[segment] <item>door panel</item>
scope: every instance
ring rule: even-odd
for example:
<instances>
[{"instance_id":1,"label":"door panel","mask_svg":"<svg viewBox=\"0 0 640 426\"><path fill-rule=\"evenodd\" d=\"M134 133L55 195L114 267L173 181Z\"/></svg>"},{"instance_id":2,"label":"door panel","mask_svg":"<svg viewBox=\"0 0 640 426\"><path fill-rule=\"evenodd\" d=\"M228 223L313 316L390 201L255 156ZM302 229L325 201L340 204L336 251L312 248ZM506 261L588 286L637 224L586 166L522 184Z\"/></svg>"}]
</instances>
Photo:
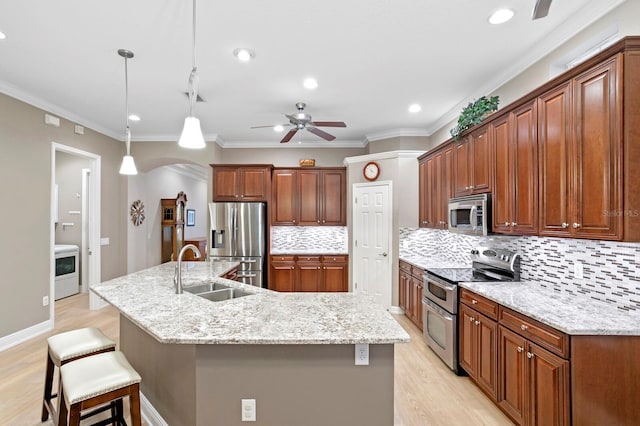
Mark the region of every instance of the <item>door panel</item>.
<instances>
[{"instance_id":1,"label":"door panel","mask_svg":"<svg viewBox=\"0 0 640 426\"><path fill-rule=\"evenodd\" d=\"M477 379L478 385L484 389L490 396L494 402L497 398L497 323L496 323L481 315L477 314L479 318L479 323L477 326Z\"/></svg>"},{"instance_id":2,"label":"door panel","mask_svg":"<svg viewBox=\"0 0 640 426\"><path fill-rule=\"evenodd\" d=\"M346 180L346 173L342 170L337 171L324 171L322 174L322 199L321 208L322 212L321 219L323 225L328 225L337 226L346 224L346 220L345 216L346 208L345 204L346 200L346 192L345 188Z\"/></svg>"},{"instance_id":3,"label":"door panel","mask_svg":"<svg viewBox=\"0 0 640 426\"><path fill-rule=\"evenodd\" d=\"M526 379L525 372L525 363L526 355L525 350L526 342L524 338L508 330L504 326L499 326L499 374L500 380L498 398L498 404L511 416L516 420L518 424L524 424L527 407L527 402L525 398L525 383Z\"/></svg>"},{"instance_id":4,"label":"door panel","mask_svg":"<svg viewBox=\"0 0 640 426\"><path fill-rule=\"evenodd\" d=\"M294 225L298 219L299 215L298 204L298 195L297 172L294 170L276 170L273 174L273 188L271 213L273 225Z\"/></svg>"},{"instance_id":5,"label":"door panel","mask_svg":"<svg viewBox=\"0 0 640 426\"><path fill-rule=\"evenodd\" d=\"M511 211L512 213L513 194L512 177L510 163L510 133L509 118L508 116L494 124L495 162L495 179L493 196L492 200L493 206L492 212L493 216L493 231L497 233L511 233L510 223L512 220Z\"/></svg>"},{"instance_id":6,"label":"door panel","mask_svg":"<svg viewBox=\"0 0 640 426\"><path fill-rule=\"evenodd\" d=\"M471 174L469 156L470 156L469 149L470 144L465 139L454 145L453 162L454 160L454 192L455 196L467 195L471 193L470 184L471 178Z\"/></svg>"},{"instance_id":7,"label":"door panel","mask_svg":"<svg viewBox=\"0 0 640 426\"><path fill-rule=\"evenodd\" d=\"M321 217L320 216L320 172L316 171L308 171L300 170L298 171L299 189L299 225L319 225Z\"/></svg>"},{"instance_id":8,"label":"door panel","mask_svg":"<svg viewBox=\"0 0 640 426\"><path fill-rule=\"evenodd\" d=\"M246 201L261 201L266 200L267 194L268 171L264 169L239 168L241 186L240 191L240 197Z\"/></svg>"},{"instance_id":9,"label":"door panel","mask_svg":"<svg viewBox=\"0 0 640 426\"><path fill-rule=\"evenodd\" d=\"M530 408L531 424L552 425L570 425L569 416L569 362L531 343L527 351L533 356L529 360L530 372L529 376L530 384Z\"/></svg>"},{"instance_id":10,"label":"door panel","mask_svg":"<svg viewBox=\"0 0 640 426\"><path fill-rule=\"evenodd\" d=\"M483 128L471 134L470 138L472 144L469 154L471 155L470 160L472 175L470 184L473 193L486 192L491 190L491 173L493 161L492 156L491 140L489 131L490 125L488 125Z\"/></svg>"},{"instance_id":11,"label":"door panel","mask_svg":"<svg viewBox=\"0 0 640 426\"><path fill-rule=\"evenodd\" d=\"M538 175L537 166L537 129L536 104L534 103L515 111L513 117L515 141L512 145L512 171L513 175L512 180L514 186L512 192L513 197L512 201L513 221L517 224L512 226L517 234L535 234L537 230L537 204Z\"/></svg>"},{"instance_id":12,"label":"door panel","mask_svg":"<svg viewBox=\"0 0 640 426\"><path fill-rule=\"evenodd\" d=\"M475 357L474 353L475 341L475 328L474 324L475 318L475 312L464 305L460 304L459 313L460 317L459 332L460 330L459 343L459 361L460 365L469 375L474 376L476 375L475 366Z\"/></svg>"}]
</instances>

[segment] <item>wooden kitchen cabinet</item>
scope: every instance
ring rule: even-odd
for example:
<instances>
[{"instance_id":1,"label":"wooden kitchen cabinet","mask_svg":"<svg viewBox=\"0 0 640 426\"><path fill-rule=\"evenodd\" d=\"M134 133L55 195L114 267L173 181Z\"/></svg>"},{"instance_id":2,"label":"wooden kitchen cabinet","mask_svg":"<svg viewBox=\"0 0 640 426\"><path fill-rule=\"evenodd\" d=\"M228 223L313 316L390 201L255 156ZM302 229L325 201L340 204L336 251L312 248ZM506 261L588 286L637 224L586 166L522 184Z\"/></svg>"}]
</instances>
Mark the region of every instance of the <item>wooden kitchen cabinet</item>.
<instances>
[{"instance_id":1,"label":"wooden kitchen cabinet","mask_svg":"<svg viewBox=\"0 0 640 426\"><path fill-rule=\"evenodd\" d=\"M492 204L493 220L493 232L498 233L526 235L536 235L538 228L538 217L537 208L538 204L537 131L537 117L536 102L534 101L493 122L492 128L495 154L495 167Z\"/></svg>"},{"instance_id":2,"label":"wooden kitchen cabinet","mask_svg":"<svg viewBox=\"0 0 640 426\"><path fill-rule=\"evenodd\" d=\"M294 291L299 292L348 292L348 255L271 255L270 260L270 274L269 289L286 292Z\"/></svg>"},{"instance_id":3,"label":"wooden kitchen cabinet","mask_svg":"<svg viewBox=\"0 0 640 426\"><path fill-rule=\"evenodd\" d=\"M271 165L211 165L212 169L213 193L213 201L268 201L270 197L271 183Z\"/></svg>"},{"instance_id":4,"label":"wooden kitchen cabinet","mask_svg":"<svg viewBox=\"0 0 640 426\"><path fill-rule=\"evenodd\" d=\"M419 160L419 226L440 229L447 229L448 225L448 202L452 196L453 153L454 148L451 144L444 148L426 157Z\"/></svg>"},{"instance_id":5,"label":"wooden kitchen cabinet","mask_svg":"<svg viewBox=\"0 0 640 426\"><path fill-rule=\"evenodd\" d=\"M421 330L423 329L423 309L422 305L423 291L423 278L424 270L420 268L413 266L406 262L400 260L399 265L399 305L403 310L405 315Z\"/></svg>"},{"instance_id":6,"label":"wooden kitchen cabinet","mask_svg":"<svg viewBox=\"0 0 640 426\"><path fill-rule=\"evenodd\" d=\"M489 192L491 191L491 175L493 168L493 153L491 139L490 124L481 127L471 133L460 141L454 144L453 152L454 174L454 196L461 196Z\"/></svg>"},{"instance_id":7,"label":"wooden kitchen cabinet","mask_svg":"<svg viewBox=\"0 0 640 426\"><path fill-rule=\"evenodd\" d=\"M316 169L295 168L291 169L275 169L273 173L272 209L272 225L331 226L346 226L346 168L330 168Z\"/></svg>"}]
</instances>

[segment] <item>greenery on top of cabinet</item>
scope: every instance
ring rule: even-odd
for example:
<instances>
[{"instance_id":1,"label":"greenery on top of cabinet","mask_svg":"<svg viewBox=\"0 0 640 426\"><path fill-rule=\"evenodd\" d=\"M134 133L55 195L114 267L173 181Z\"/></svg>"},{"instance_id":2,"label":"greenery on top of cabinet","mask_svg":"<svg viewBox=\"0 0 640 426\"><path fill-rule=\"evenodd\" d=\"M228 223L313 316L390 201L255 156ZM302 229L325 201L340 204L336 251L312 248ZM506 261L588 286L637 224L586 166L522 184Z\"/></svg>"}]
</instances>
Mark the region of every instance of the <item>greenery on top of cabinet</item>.
<instances>
[{"instance_id":1,"label":"greenery on top of cabinet","mask_svg":"<svg viewBox=\"0 0 640 426\"><path fill-rule=\"evenodd\" d=\"M482 97L468 104L461 112L456 126L449 131L454 139L457 141L462 133L469 128L482 122L483 119L493 112L497 111L499 102L499 96L493 96L489 98L482 96Z\"/></svg>"}]
</instances>

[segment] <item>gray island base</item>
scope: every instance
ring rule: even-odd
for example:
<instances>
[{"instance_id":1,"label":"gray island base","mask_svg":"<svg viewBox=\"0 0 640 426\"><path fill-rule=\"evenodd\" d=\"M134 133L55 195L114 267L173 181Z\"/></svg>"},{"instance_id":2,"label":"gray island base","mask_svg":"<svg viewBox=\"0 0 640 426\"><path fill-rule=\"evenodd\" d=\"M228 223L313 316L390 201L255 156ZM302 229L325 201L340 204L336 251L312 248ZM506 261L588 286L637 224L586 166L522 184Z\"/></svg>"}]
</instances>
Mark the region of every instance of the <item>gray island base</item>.
<instances>
[{"instance_id":1,"label":"gray island base","mask_svg":"<svg viewBox=\"0 0 640 426\"><path fill-rule=\"evenodd\" d=\"M367 297L350 294L284 294L253 288L220 278L233 264L194 262L184 271L185 287L206 282L224 283L256 294L222 302L213 302L188 293L176 296L171 280L175 263L166 264L97 285L91 290L120 310L120 348L142 377L141 392L153 409L168 425L242 425L242 399L256 399L256 425L392 425L394 412L394 343L409 342L409 337L386 310ZM355 347L357 343L369 343L369 365L355 366Z\"/></svg>"}]
</instances>

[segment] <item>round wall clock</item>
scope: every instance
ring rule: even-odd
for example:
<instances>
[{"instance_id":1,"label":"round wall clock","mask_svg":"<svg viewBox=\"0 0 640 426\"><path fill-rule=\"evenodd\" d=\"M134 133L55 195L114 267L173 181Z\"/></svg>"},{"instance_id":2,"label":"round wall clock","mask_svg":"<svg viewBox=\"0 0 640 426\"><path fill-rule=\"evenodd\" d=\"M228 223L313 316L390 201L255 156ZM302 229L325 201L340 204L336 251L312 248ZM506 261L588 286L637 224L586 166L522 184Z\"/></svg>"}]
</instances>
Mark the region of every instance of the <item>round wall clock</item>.
<instances>
[{"instance_id":1,"label":"round wall clock","mask_svg":"<svg viewBox=\"0 0 640 426\"><path fill-rule=\"evenodd\" d=\"M145 218L144 209L144 205L141 200L137 200L132 203L130 210L130 215L132 223L136 226L138 226L142 224Z\"/></svg>"},{"instance_id":2,"label":"round wall clock","mask_svg":"<svg viewBox=\"0 0 640 426\"><path fill-rule=\"evenodd\" d=\"M364 166L363 170L363 174L366 179L370 181L375 181L378 177L380 173L380 169L379 165L375 162L371 161L373 162L369 162Z\"/></svg>"}]
</instances>

